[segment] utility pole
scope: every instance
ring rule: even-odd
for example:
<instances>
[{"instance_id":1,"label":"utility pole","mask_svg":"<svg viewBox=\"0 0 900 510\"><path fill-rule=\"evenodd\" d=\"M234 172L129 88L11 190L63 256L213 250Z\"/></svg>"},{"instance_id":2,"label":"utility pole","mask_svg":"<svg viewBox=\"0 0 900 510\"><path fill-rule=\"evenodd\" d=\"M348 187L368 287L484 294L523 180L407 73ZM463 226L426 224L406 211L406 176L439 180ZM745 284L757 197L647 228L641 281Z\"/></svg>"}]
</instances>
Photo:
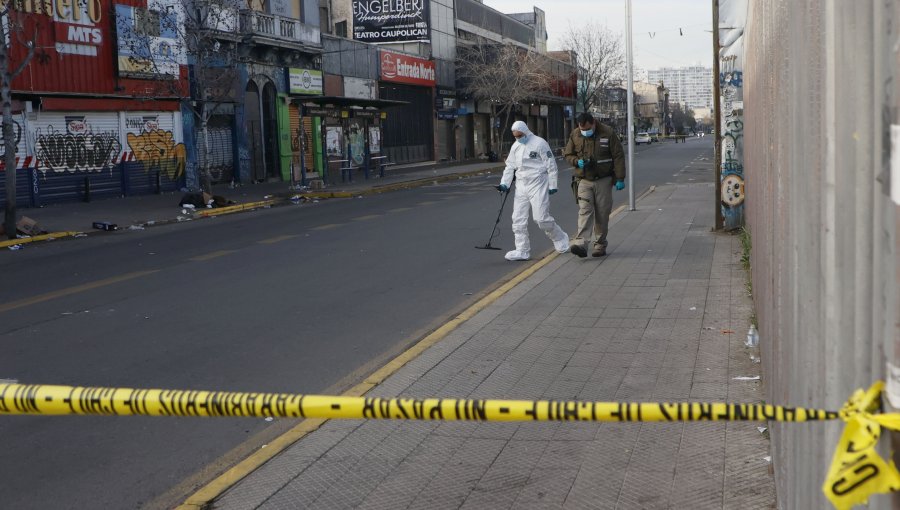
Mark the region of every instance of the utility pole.
<instances>
[{"instance_id":1,"label":"utility pole","mask_svg":"<svg viewBox=\"0 0 900 510\"><path fill-rule=\"evenodd\" d=\"M633 97L633 63L632 40L632 4L631 0L626 0L627 32L627 110L628 145L627 166L629 202L629 211L636 211L634 189L634 173L633 162L634 138L633 119L634 110Z\"/></svg>"},{"instance_id":2,"label":"utility pole","mask_svg":"<svg viewBox=\"0 0 900 510\"><path fill-rule=\"evenodd\" d=\"M712 29L714 56L713 60L713 75L714 88L713 101L714 113L713 117L714 125L714 131L715 195L714 205L715 209L715 229L720 230L724 228L724 220L721 208L721 171L722 167L721 144L721 124L720 97L721 93L720 86L720 76L719 55L720 51L719 22L719 0L712 0Z\"/></svg>"}]
</instances>

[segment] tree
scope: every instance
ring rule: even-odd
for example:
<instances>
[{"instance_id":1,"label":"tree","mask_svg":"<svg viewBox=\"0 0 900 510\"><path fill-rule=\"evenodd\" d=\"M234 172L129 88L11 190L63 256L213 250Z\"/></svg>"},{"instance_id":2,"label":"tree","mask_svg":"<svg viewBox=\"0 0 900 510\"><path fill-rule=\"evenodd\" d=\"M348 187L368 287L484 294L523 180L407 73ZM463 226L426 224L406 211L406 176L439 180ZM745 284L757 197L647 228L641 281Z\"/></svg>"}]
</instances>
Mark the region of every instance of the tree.
<instances>
[{"instance_id":1,"label":"tree","mask_svg":"<svg viewBox=\"0 0 900 510\"><path fill-rule=\"evenodd\" d=\"M511 44L500 44L483 41L472 46L459 48L457 60L457 75L462 85L463 91L477 100L490 103L491 111L492 133L490 150L500 152L495 149L502 141L499 130L508 128L512 116L517 105L531 101L549 91L552 80L542 56L535 53ZM497 121L502 117L503 121L498 129Z\"/></svg>"},{"instance_id":2,"label":"tree","mask_svg":"<svg viewBox=\"0 0 900 510\"><path fill-rule=\"evenodd\" d=\"M208 126L210 119L222 104L235 101L239 64L246 60L240 44L239 29L239 11L241 6L238 0L150 0L148 7L154 31L158 21L159 33L169 35L163 43L157 33L148 33L139 16L124 16L117 18L117 28L126 50L129 73L132 77L153 80L148 91L178 93L182 77L182 65L187 64L190 78L190 97L182 97L187 101L197 123L198 145L201 149L199 170L200 188L211 192L210 153ZM165 52L161 51L161 44L167 44Z\"/></svg>"},{"instance_id":3,"label":"tree","mask_svg":"<svg viewBox=\"0 0 900 510\"><path fill-rule=\"evenodd\" d=\"M607 28L596 23L590 23L577 28L571 26L562 40L562 48L575 54L578 72L577 93L577 102L586 113L601 102L603 91L612 85L620 83L624 80L625 68L625 59L621 37Z\"/></svg>"},{"instance_id":4,"label":"tree","mask_svg":"<svg viewBox=\"0 0 900 510\"><path fill-rule=\"evenodd\" d=\"M696 121L694 117L694 113L691 108L682 106L681 104L676 102L671 112L672 122L677 134L684 134L688 131L694 131L696 125Z\"/></svg>"},{"instance_id":5,"label":"tree","mask_svg":"<svg viewBox=\"0 0 900 510\"><path fill-rule=\"evenodd\" d=\"M31 39L25 37L27 16L23 0L3 0L0 4L0 33L3 43L0 47L0 99L2 109L3 166L5 170L6 201L4 223L8 239L16 239L16 155L17 143L22 133L17 133L12 114L12 83L16 78L29 64L35 53L39 23L32 19L30 23Z\"/></svg>"}]
</instances>

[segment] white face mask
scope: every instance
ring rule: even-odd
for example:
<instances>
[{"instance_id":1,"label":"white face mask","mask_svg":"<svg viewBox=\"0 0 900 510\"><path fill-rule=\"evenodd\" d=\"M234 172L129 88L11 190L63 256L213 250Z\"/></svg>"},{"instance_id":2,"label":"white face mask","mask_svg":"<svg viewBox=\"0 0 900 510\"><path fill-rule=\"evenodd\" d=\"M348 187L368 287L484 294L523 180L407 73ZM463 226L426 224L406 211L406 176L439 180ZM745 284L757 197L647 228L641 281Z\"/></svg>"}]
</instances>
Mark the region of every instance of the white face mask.
<instances>
[{"instance_id":1,"label":"white face mask","mask_svg":"<svg viewBox=\"0 0 900 510\"><path fill-rule=\"evenodd\" d=\"M594 129L592 128L588 130L581 130L581 133L583 137L590 137L593 135L594 131Z\"/></svg>"}]
</instances>

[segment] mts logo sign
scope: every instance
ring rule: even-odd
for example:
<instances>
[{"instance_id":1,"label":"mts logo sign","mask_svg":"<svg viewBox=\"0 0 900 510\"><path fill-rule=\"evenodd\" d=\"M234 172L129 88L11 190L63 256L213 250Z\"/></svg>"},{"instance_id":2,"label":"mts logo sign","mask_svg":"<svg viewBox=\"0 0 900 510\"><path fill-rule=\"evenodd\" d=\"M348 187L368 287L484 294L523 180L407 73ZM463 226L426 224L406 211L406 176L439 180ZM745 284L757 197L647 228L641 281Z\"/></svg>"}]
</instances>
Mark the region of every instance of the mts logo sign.
<instances>
[{"instance_id":1,"label":"mts logo sign","mask_svg":"<svg viewBox=\"0 0 900 510\"><path fill-rule=\"evenodd\" d=\"M59 43L65 43L87 45L98 46L102 45L103 41L102 32L100 28L89 26L66 23L56 22L55 24L56 41Z\"/></svg>"}]
</instances>

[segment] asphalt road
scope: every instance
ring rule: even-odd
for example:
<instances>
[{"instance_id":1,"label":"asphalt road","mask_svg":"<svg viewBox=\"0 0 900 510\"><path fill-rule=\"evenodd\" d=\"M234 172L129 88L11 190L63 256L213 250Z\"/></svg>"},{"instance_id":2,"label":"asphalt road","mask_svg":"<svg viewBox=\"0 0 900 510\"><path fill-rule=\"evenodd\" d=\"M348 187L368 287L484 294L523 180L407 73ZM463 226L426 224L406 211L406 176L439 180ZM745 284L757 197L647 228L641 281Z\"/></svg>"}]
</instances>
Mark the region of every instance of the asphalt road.
<instances>
[{"instance_id":1,"label":"asphalt road","mask_svg":"<svg viewBox=\"0 0 900 510\"><path fill-rule=\"evenodd\" d=\"M505 251L474 250L486 241L500 205L494 177L465 179L450 183L356 199L323 201L152 229L56 243L0 255L0 272L5 280L0 292L0 376L27 383L317 393L341 392L529 264L505 262L502 254L512 247L508 202L495 244ZM199 485L295 424L287 420L75 417L14 417L0 418L0 469L4 508L117 508L166 507L179 503ZM661 183L711 180L712 143L709 139L637 148L635 195ZM574 231L577 207L567 186L570 170L560 175L560 192L551 199L551 211L566 231ZM532 224L532 250L536 259L551 251L551 242ZM616 205L627 202L627 191L615 192Z\"/></svg>"}]
</instances>

